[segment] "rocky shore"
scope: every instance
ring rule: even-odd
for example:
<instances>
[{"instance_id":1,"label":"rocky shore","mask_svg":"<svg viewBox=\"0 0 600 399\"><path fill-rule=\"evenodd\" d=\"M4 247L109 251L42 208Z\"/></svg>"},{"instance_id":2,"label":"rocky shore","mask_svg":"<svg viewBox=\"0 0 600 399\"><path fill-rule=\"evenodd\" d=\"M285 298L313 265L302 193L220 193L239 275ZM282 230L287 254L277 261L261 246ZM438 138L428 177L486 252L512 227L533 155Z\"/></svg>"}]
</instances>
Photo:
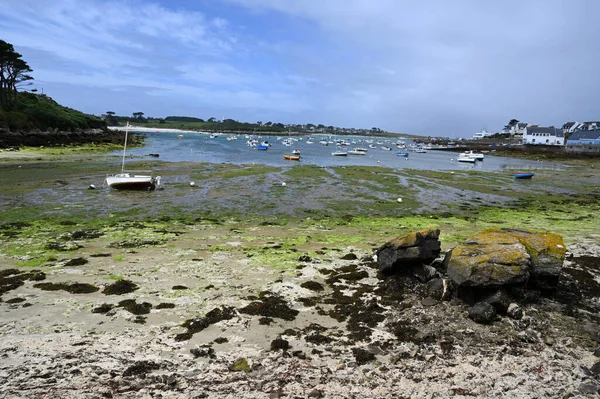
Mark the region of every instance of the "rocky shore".
<instances>
[{"instance_id":1,"label":"rocky shore","mask_svg":"<svg viewBox=\"0 0 600 399\"><path fill-rule=\"evenodd\" d=\"M287 168L202 164L156 164L166 182L163 190L131 193L89 188L90 181L105 172L106 161L78 154L75 160L61 155L61 161L5 159L0 166L0 177L6 186L0 197L0 398L450 398L598 398L600 363L600 239L597 222L599 178L589 164L576 163L562 171L540 171L532 182L517 182L499 173L400 171L384 168ZM400 183L404 202L397 202Z\"/></svg>"},{"instance_id":2,"label":"rocky shore","mask_svg":"<svg viewBox=\"0 0 600 399\"><path fill-rule=\"evenodd\" d=\"M582 242L569 248L555 292L519 300L520 315L496 315L483 323L470 317L472 306L462 298L432 294L429 283L443 274L443 257L431 262L431 276L425 277L421 267L397 274L382 273L383 264L374 252L348 246L344 251L322 248L314 257L299 252L293 270L276 270L251 262L253 256L235 250L242 243L230 242L218 250L192 249L194 244L221 234L220 228L202 225L180 226L167 246L159 241L132 239L112 241L107 230L72 230L45 245L72 249L68 256L61 256L42 269L5 267L1 268L0 339L0 398L58 397L63 398L305 398L419 398L468 397L571 398L598 396L600 363L599 295L600 247L593 242ZM264 227L252 233L273 237L273 227ZM20 226L3 226L3 237L8 237ZM280 244L267 240L265 250L276 250ZM126 259L115 262L115 252L124 253ZM3 264L16 263L16 259L3 257Z\"/></svg>"}]
</instances>

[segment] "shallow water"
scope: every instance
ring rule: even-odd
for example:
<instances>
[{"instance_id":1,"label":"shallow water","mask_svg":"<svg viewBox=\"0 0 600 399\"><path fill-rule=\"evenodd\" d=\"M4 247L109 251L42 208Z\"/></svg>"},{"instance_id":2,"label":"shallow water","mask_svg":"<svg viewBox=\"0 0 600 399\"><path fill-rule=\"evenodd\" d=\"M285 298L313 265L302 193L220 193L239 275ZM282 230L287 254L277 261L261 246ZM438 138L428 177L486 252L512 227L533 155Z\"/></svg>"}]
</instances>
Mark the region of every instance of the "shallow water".
<instances>
[{"instance_id":1,"label":"shallow water","mask_svg":"<svg viewBox=\"0 0 600 399\"><path fill-rule=\"evenodd\" d=\"M472 170L487 171L523 169L561 169L561 164L544 161L526 160L490 155L486 155L485 161L472 164L455 161L458 153L454 152L430 150L426 153L410 152L409 158L399 157L395 154L406 149L396 149L395 143L400 139L334 136L330 139L329 136L314 136L312 145L307 143L307 137L300 138L290 147L282 144L284 137L260 136L259 142L268 141L272 146L266 151L260 151L248 146L246 135L239 135L233 140L227 140L228 135L219 135L212 139L208 133L185 133L182 140L177 140L179 133L165 132L148 132L145 146L128 150L128 156L145 159L156 159L148 154L159 154L160 161L175 162L183 161L198 162L244 164L263 164L273 166L289 166L297 163L324 166L339 166L350 165L373 166L379 165L398 169L445 170ZM336 144L323 145L318 143L324 137L328 140L345 139L352 144L347 149L358 147L368 148L368 139L378 148L369 149L365 156L350 155L342 157L330 155L337 150ZM290 154L293 149L301 150L301 162L284 160L284 155ZM382 146L392 147L392 151L380 149ZM117 151L111 155L120 156L123 152ZM404 140L409 145L410 140Z\"/></svg>"}]
</instances>

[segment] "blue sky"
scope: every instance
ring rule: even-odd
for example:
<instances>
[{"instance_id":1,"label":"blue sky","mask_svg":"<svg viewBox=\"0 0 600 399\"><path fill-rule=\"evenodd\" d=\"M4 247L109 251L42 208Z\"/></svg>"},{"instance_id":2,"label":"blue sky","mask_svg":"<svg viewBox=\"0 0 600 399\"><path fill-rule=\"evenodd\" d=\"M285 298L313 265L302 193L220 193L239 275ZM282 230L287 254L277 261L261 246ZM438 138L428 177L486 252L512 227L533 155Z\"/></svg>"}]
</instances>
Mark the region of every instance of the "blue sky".
<instances>
[{"instance_id":1,"label":"blue sky","mask_svg":"<svg viewBox=\"0 0 600 399\"><path fill-rule=\"evenodd\" d=\"M600 14L600 1L592 0L410 0L3 0L0 10L0 39L13 44L33 69L34 86L63 105L97 115L111 110L122 116L144 111L145 116L162 117L173 115L225 118L254 122L309 123L362 128L376 127L399 133L469 137L483 127L497 132L512 118L555 127L569 121L600 120L600 89L599 58L600 24L594 22Z\"/></svg>"}]
</instances>

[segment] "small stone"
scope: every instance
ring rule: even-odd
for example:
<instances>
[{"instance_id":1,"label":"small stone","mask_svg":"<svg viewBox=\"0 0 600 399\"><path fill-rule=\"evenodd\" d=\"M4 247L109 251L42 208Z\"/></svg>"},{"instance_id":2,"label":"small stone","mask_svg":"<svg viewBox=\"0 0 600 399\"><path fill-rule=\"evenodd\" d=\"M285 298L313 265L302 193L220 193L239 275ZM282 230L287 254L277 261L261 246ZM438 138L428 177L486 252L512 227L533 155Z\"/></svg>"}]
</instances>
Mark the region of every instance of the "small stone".
<instances>
[{"instance_id":1,"label":"small stone","mask_svg":"<svg viewBox=\"0 0 600 399\"><path fill-rule=\"evenodd\" d=\"M524 311L523 310L519 305L515 303L511 303L508 307L507 311L507 315L512 318L516 320L518 320L522 319L524 315Z\"/></svg>"},{"instance_id":2,"label":"small stone","mask_svg":"<svg viewBox=\"0 0 600 399\"><path fill-rule=\"evenodd\" d=\"M319 398L323 397L323 393L322 391L317 389L313 389L308 395L309 398Z\"/></svg>"},{"instance_id":3,"label":"small stone","mask_svg":"<svg viewBox=\"0 0 600 399\"><path fill-rule=\"evenodd\" d=\"M496 309L491 304L484 302L479 302L470 308L468 313L468 317L474 321L481 324L488 324L492 322L495 318L496 314Z\"/></svg>"},{"instance_id":4,"label":"small stone","mask_svg":"<svg viewBox=\"0 0 600 399\"><path fill-rule=\"evenodd\" d=\"M600 373L600 362L596 362L591 368L590 371L591 371L593 375L598 376Z\"/></svg>"},{"instance_id":5,"label":"small stone","mask_svg":"<svg viewBox=\"0 0 600 399\"><path fill-rule=\"evenodd\" d=\"M598 347L593 353L594 356L596 357L600 357L600 347Z\"/></svg>"},{"instance_id":6,"label":"small stone","mask_svg":"<svg viewBox=\"0 0 600 399\"><path fill-rule=\"evenodd\" d=\"M422 305L427 307L436 305L438 302L435 298L428 296L421 301Z\"/></svg>"},{"instance_id":7,"label":"small stone","mask_svg":"<svg viewBox=\"0 0 600 399\"><path fill-rule=\"evenodd\" d=\"M587 382L580 384L578 388L579 392L583 393L584 394L596 394L600 392L600 385L599 387L596 383L590 382Z\"/></svg>"},{"instance_id":8,"label":"small stone","mask_svg":"<svg viewBox=\"0 0 600 399\"><path fill-rule=\"evenodd\" d=\"M288 341L281 338L278 338L272 341L270 346L272 351L282 350L285 351L289 349L290 349L290 345Z\"/></svg>"}]
</instances>

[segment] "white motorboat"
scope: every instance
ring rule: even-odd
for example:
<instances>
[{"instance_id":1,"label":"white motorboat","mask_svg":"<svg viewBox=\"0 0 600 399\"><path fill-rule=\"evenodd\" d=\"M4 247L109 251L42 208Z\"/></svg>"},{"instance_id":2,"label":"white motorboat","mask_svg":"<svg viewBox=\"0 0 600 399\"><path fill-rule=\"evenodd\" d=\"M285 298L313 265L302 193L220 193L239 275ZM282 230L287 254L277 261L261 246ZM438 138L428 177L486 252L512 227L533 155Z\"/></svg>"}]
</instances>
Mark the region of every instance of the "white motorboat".
<instances>
[{"instance_id":1,"label":"white motorboat","mask_svg":"<svg viewBox=\"0 0 600 399\"><path fill-rule=\"evenodd\" d=\"M466 154L462 153L458 155L457 160L458 162L475 163L476 161L476 159Z\"/></svg>"},{"instance_id":2,"label":"white motorboat","mask_svg":"<svg viewBox=\"0 0 600 399\"><path fill-rule=\"evenodd\" d=\"M332 152L332 156L347 156L348 154L348 152L342 151L335 151L337 152Z\"/></svg>"},{"instance_id":3,"label":"white motorboat","mask_svg":"<svg viewBox=\"0 0 600 399\"><path fill-rule=\"evenodd\" d=\"M347 152L349 156L350 155L366 155L366 151L364 151L359 149L355 149Z\"/></svg>"},{"instance_id":4,"label":"white motorboat","mask_svg":"<svg viewBox=\"0 0 600 399\"><path fill-rule=\"evenodd\" d=\"M467 151L463 152L465 153L462 153L476 160L481 160L481 162L484 158L484 154L482 153L476 153L471 150Z\"/></svg>"},{"instance_id":5,"label":"white motorboat","mask_svg":"<svg viewBox=\"0 0 600 399\"><path fill-rule=\"evenodd\" d=\"M108 186L115 189L129 189L148 190L152 190L156 188L156 186L160 184L160 176L155 177L150 174L134 174L127 172L125 172L124 167L126 152L128 135L129 123L127 123L125 130L125 140L122 161L122 165L121 172L106 177L105 181Z\"/></svg>"}]
</instances>

